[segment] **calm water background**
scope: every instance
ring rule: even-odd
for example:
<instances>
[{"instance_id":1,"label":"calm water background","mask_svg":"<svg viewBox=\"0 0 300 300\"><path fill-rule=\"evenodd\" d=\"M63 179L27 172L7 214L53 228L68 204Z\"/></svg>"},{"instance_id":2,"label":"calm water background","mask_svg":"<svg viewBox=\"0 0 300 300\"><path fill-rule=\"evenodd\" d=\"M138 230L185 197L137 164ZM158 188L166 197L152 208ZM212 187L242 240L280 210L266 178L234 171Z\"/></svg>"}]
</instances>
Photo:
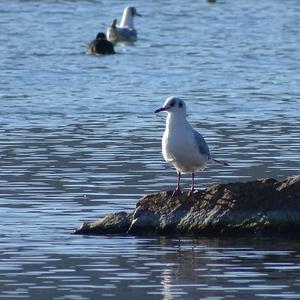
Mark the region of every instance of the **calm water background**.
<instances>
[{"instance_id":1,"label":"calm water background","mask_svg":"<svg viewBox=\"0 0 300 300\"><path fill-rule=\"evenodd\" d=\"M215 157L230 161L230 167L212 166L197 177L197 185L202 188L218 182L242 181L271 176L279 179L299 173L300 131L300 2L296 0L253 0L249 1L225 0L210 4L203 0L184 5L182 1L141 1L133 3L144 17L134 20L141 39L133 46L120 45L116 49L119 55L104 57L84 55L86 44L115 18L119 18L126 3L122 1L33 1L1 0L0 5L0 203L0 292L1 299L183 299L300 299L300 240L289 241L272 239L221 239L112 236L90 237L69 234L82 222L95 219L113 211L134 209L137 199L146 193L174 188L176 172L164 163L159 149L165 117L152 114L168 95L181 96L187 103L190 121L205 136ZM191 178L184 177L183 184L188 187Z\"/></svg>"}]
</instances>

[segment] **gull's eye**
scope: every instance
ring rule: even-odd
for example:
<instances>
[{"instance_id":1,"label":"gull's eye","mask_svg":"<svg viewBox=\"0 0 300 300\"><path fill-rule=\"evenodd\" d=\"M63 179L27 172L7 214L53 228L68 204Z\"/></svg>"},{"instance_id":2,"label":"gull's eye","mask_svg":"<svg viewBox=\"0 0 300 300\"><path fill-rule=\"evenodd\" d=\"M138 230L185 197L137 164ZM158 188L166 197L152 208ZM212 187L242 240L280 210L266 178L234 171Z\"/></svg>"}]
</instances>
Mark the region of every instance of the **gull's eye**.
<instances>
[{"instance_id":1,"label":"gull's eye","mask_svg":"<svg viewBox=\"0 0 300 300\"><path fill-rule=\"evenodd\" d=\"M175 101L171 101L170 106L172 107L177 103Z\"/></svg>"},{"instance_id":2,"label":"gull's eye","mask_svg":"<svg viewBox=\"0 0 300 300\"><path fill-rule=\"evenodd\" d=\"M183 107L183 103L181 101L178 103L178 107L182 108Z\"/></svg>"}]
</instances>

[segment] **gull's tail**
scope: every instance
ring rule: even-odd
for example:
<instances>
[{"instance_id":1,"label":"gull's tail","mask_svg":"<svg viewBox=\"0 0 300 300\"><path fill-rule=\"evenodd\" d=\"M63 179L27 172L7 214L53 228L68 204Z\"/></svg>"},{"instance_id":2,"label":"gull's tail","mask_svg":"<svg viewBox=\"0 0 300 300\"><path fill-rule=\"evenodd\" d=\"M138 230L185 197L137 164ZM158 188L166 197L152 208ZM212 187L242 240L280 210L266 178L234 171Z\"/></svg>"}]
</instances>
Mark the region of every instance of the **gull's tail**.
<instances>
[{"instance_id":1,"label":"gull's tail","mask_svg":"<svg viewBox=\"0 0 300 300\"><path fill-rule=\"evenodd\" d=\"M114 19L110 27L115 29L116 28L117 20L118 19Z\"/></svg>"},{"instance_id":2,"label":"gull's tail","mask_svg":"<svg viewBox=\"0 0 300 300\"><path fill-rule=\"evenodd\" d=\"M212 159L210 159L210 162L212 162L227 166L229 165L227 161Z\"/></svg>"}]
</instances>

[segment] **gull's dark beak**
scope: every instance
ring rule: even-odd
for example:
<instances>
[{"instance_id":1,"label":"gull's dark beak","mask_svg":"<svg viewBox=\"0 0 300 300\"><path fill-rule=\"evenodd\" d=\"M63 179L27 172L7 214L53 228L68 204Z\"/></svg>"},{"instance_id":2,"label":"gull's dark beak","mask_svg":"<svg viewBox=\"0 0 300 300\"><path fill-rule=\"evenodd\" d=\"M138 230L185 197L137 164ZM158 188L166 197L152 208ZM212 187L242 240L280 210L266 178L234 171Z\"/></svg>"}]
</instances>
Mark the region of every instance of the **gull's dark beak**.
<instances>
[{"instance_id":1,"label":"gull's dark beak","mask_svg":"<svg viewBox=\"0 0 300 300\"><path fill-rule=\"evenodd\" d=\"M158 113L164 111L168 110L166 109L168 108L162 107L160 108L154 111L156 112L153 113Z\"/></svg>"},{"instance_id":2,"label":"gull's dark beak","mask_svg":"<svg viewBox=\"0 0 300 300\"><path fill-rule=\"evenodd\" d=\"M135 15L141 17L143 16L137 12L136 11Z\"/></svg>"}]
</instances>

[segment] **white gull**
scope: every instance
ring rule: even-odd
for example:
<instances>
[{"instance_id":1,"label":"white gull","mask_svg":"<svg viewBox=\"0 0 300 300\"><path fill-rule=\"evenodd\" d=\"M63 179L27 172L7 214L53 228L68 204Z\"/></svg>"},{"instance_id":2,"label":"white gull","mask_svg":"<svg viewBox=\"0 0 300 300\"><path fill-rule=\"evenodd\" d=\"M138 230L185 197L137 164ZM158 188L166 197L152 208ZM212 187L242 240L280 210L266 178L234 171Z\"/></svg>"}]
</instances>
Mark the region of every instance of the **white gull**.
<instances>
[{"instance_id":1,"label":"white gull","mask_svg":"<svg viewBox=\"0 0 300 300\"><path fill-rule=\"evenodd\" d=\"M134 16L141 16L137 11L135 7L126 7L123 12L122 18L120 23L121 24L117 25L117 20L115 19L112 24L107 30L106 36L107 35L108 40L115 44L119 42L133 42L137 41L137 32L134 27Z\"/></svg>"},{"instance_id":2,"label":"white gull","mask_svg":"<svg viewBox=\"0 0 300 300\"><path fill-rule=\"evenodd\" d=\"M188 196L195 192L194 181L195 172L198 171L204 170L208 162L216 162L227 166L227 162L212 159L209 148L203 136L194 129L192 127L186 119L186 106L184 101L175 97L168 97L163 106L155 111L155 114L166 110L167 116L166 125L162 140L162 151L165 161L172 164L177 169L177 185L172 196L178 193L181 193L180 184L181 174L190 173L192 174L192 184Z\"/></svg>"}]
</instances>

